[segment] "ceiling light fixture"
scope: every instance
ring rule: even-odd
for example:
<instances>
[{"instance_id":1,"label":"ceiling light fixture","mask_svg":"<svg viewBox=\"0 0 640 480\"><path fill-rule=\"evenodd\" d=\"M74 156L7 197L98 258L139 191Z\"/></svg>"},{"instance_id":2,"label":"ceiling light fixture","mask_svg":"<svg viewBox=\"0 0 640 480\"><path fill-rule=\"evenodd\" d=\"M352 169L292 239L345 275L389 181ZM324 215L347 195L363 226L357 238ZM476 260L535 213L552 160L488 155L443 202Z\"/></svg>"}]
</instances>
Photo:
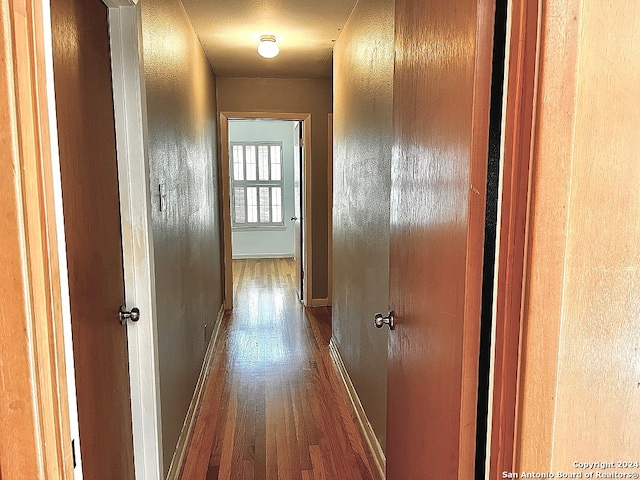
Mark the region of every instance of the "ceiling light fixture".
<instances>
[{"instance_id":1,"label":"ceiling light fixture","mask_svg":"<svg viewBox=\"0 0 640 480\"><path fill-rule=\"evenodd\" d=\"M272 35L264 35L260 37L260 42L258 46L258 52L262 57L267 58L273 58L279 54L279 48L276 42L276 37Z\"/></svg>"}]
</instances>

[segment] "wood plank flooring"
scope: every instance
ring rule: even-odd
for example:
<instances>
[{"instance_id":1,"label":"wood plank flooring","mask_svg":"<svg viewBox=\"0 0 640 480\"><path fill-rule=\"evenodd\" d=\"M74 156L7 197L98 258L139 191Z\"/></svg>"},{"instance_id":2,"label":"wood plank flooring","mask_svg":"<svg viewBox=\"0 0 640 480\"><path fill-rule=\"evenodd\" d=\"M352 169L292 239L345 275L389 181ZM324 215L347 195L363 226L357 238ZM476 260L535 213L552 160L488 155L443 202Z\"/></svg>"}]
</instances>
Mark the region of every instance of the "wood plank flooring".
<instances>
[{"instance_id":1,"label":"wood plank flooring","mask_svg":"<svg viewBox=\"0 0 640 480\"><path fill-rule=\"evenodd\" d=\"M198 415L180 478L186 480L245 479L311 480L379 480L376 470L353 414L349 400L330 357L328 346L331 335L330 308L303 309L297 299L294 284L294 262L290 259L234 260L234 274L235 310L224 318L205 388L201 410Z\"/></svg>"}]
</instances>

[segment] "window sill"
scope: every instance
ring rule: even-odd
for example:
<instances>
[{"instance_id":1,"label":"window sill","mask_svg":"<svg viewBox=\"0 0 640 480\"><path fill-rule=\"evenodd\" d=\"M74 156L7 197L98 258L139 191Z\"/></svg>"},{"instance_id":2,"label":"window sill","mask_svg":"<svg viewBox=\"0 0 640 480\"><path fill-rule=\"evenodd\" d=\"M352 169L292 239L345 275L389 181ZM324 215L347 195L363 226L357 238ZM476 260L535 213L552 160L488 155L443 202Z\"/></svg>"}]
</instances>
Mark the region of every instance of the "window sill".
<instances>
[{"instance_id":1,"label":"window sill","mask_svg":"<svg viewBox=\"0 0 640 480\"><path fill-rule=\"evenodd\" d=\"M287 230L287 226L232 226L232 232L253 232L274 231L283 231Z\"/></svg>"}]
</instances>

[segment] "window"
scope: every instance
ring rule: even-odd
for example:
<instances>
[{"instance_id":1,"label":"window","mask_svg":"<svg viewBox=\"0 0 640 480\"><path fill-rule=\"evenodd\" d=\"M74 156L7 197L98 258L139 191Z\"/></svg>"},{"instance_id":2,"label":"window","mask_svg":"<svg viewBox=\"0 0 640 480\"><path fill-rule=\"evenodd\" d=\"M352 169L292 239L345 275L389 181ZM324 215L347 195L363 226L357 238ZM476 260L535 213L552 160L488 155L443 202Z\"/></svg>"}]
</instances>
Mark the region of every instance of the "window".
<instances>
[{"instance_id":1,"label":"window","mask_svg":"<svg viewBox=\"0 0 640 480\"><path fill-rule=\"evenodd\" d=\"M282 147L281 142L239 143L232 142L230 150L231 154L232 188L232 219L233 227L249 227L284 226L283 215L283 198Z\"/></svg>"}]
</instances>

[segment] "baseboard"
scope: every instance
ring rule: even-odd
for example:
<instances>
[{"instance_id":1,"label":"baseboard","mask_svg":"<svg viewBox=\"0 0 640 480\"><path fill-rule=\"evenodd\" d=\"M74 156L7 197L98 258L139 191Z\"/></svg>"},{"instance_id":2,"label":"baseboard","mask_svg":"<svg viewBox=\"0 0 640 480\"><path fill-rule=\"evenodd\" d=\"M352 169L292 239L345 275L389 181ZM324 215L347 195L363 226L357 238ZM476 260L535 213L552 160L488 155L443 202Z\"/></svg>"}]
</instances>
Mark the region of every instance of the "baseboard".
<instances>
[{"instance_id":1,"label":"baseboard","mask_svg":"<svg viewBox=\"0 0 640 480\"><path fill-rule=\"evenodd\" d=\"M294 254L290 253L270 253L266 254L233 254L232 259L236 260L245 259L250 259L273 258L294 258Z\"/></svg>"},{"instance_id":2,"label":"baseboard","mask_svg":"<svg viewBox=\"0 0 640 480\"><path fill-rule=\"evenodd\" d=\"M311 299L310 304L307 306L314 307L325 306L329 306L329 302L328 298L324 298L322 299Z\"/></svg>"},{"instance_id":3,"label":"baseboard","mask_svg":"<svg viewBox=\"0 0 640 480\"><path fill-rule=\"evenodd\" d=\"M204 386L206 378L214 353L216 344L224 315L224 305L221 306L217 316L206 351L203 363L192 399L190 403L169 469L166 480L178 480L190 441L198 411L199 411L204 391Z\"/></svg>"},{"instance_id":4,"label":"baseboard","mask_svg":"<svg viewBox=\"0 0 640 480\"><path fill-rule=\"evenodd\" d=\"M334 363L340 374L341 379L348 394L362 432L364 436L375 463L376 467L381 479L385 479L386 461L385 455L369 421L357 393L355 389L333 338L331 338L329 345L330 353Z\"/></svg>"}]
</instances>

